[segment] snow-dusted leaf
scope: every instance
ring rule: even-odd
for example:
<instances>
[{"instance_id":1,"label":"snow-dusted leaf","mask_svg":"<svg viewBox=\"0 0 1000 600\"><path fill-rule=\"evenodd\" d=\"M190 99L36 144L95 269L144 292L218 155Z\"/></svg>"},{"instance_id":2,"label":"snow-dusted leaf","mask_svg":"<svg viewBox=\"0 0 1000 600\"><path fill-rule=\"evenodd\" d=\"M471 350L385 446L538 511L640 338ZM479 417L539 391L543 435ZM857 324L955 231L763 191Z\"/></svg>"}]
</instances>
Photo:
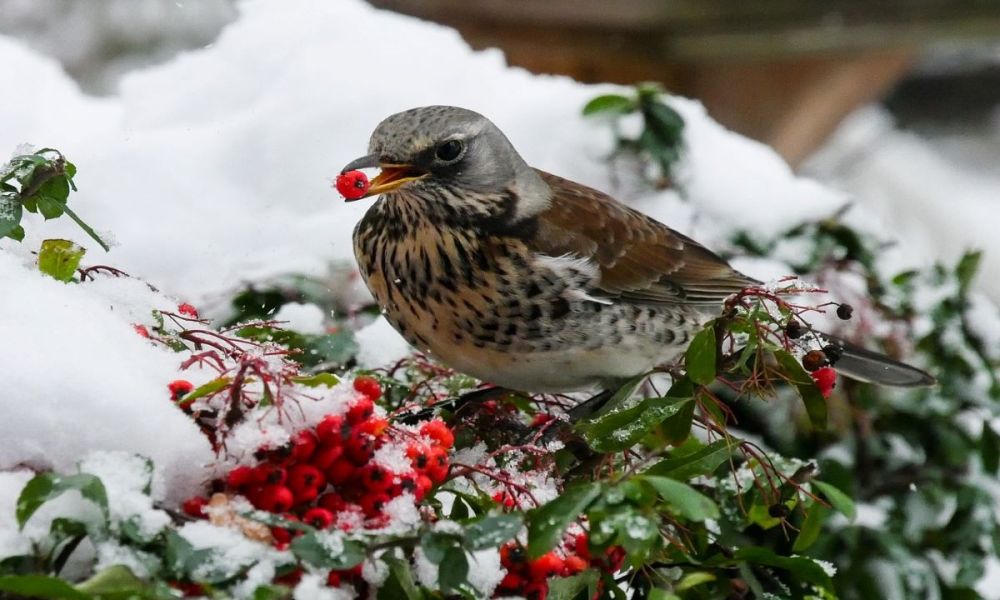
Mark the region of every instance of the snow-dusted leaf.
<instances>
[{"instance_id":1,"label":"snow-dusted leaf","mask_svg":"<svg viewBox=\"0 0 1000 600\"><path fill-rule=\"evenodd\" d=\"M684 399L664 397L645 399L633 407L605 414L597 418L581 423L578 428L582 436L595 451L602 452L611 452L620 451L635 445L655 427L679 412L685 403Z\"/></svg>"},{"instance_id":2,"label":"snow-dusted leaf","mask_svg":"<svg viewBox=\"0 0 1000 600\"><path fill-rule=\"evenodd\" d=\"M441 591L446 594L464 589L468 587L468 569L469 571L468 559L465 550L457 546L448 549L438 570L438 584Z\"/></svg>"},{"instance_id":3,"label":"snow-dusted leaf","mask_svg":"<svg viewBox=\"0 0 1000 600\"><path fill-rule=\"evenodd\" d=\"M618 409L622 405L629 400L636 390L648 377L649 373L644 373L625 382L600 409L591 416L591 420L595 419L600 416L611 412Z\"/></svg>"},{"instance_id":4,"label":"snow-dusted leaf","mask_svg":"<svg viewBox=\"0 0 1000 600\"><path fill-rule=\"evenodd\" d=\"M47 239L42 242L38 257L38 267L40 271L60 281L67 282L72 279L85 253L86 249L69 240L59 239Z\"/></svg>"},{"instance_id":5,"label":"snow-dusted leaf","mask_svg":"<svg viewBox=\"0 0 1000 600\"><path fill-rule=\"evenodd\" d=\"M57 578L43 575L10 575L8 576L0 576L0 596L5 597L9 594L13 598L25 597L58 599L63 600L89 600L91 596L78 591L67 583Z\"/></svg>"},{"instance_id":6,"label":"snow-dusted leaf","mask_svg":"<svg viewBox=\"0 0 1000 600\"><path fill-rule=\"evenodd\" d=\"M93 597L139 598L144 596L143 592L149 588L149 584L140 579L127 567L123 565L114 565L95 574L87 580L76 585L76 589Z\"/></svg>"},{"instance_id":7,"label":"snow-dusted leaf","mask_svg":"<svg viewBox=\"0 0 1000 600\"><path fill-rule=\"evenodd\" d=\"M46 502L55 498L67 491L75 489L86 499L96 504L103 514L105 521L109 519L109 510L106 490L100 479L93 475L83 473L74 475L62 476L52 473L42 473L37 475L26 484L18 498L16 506L16 517L19 527L23 528L28 519Z\"/></svg>"},{"instance_id":8,"label":"snow-dusted leaf","mask_svg":"<svg viewBox=\"0 0 1000 600\"><path fill-rule=\"evenodd\" d=\"M696 383L703 385L710 385L716 379L716 361L717 347L714 327L710 324L697 333L689 345L685 355L685 364L688 377Z\"/></svg>"},{"instance_id":9,"label":"snow-dusted leaf","mask_svg":"<svg viewBox=\"0 0 1000 600\"><path fill-rule=\"evenodd\" d=\"M379 589L376 596L377 600L398 600L402 598L409 600L421 600L423 595L415 582L409 562L387 554L382 557L389 569L389 576L385 582Z\"/></svg>"},{"instance_id":10,"label":"snow-dusted leaf","mask_svg":"<svg viewBox=\"0 0 1000 600\"><path fill-rule=\"evenodd\" d=\"M528 553L531 558L537 558L555 546L567 526L575 520L600 495L602 488L601 483L590 482L565 489L563 493L555 499L528 513Z\"/></svg>"},{"instance_id":11,"label":"snow-dusted leaf","mask_svg":"<svg viewBox=\"0 0 1000 600\"><path fill-rule=\"evenodd\" d=\"M590 588L595 587L599 578L599 572L592 568L572 576L552 578L549 581L549 593L546 600L574 600L582 595ZM595 595L592 593L586 593L585 597L590 598Z\"/></svg>"},{"instance_id":12,"label":"snow-dusted leaf","mask_svg":"<svg viewBox=\"0 0 1000 600\"><path fill-rule=\"evenodd\" d=\"M698 475L708 475L712 473L731 456L732 451L729 440L721 439L697 451L680 457L666 459L655 464L646 470L644 474L666 476L681 481L687 480Z\"/></svg>"},{"instance_id":13,"label":"snow-dusted leaf","mask_svg":"<svg viewBox=\"0 0 1000 600\"><path fill-rule=\"evenodd\" d=\"M361 563L365 557L365 552L363 546L357 542L347 539L338 532L308 532L292 540L289 548L296 557L317 567L325 569L349 569Z\"/></svg>"},{"instance_id":14,"label":"snow-dusted leaf","mask_svg":"<svg viewBox=\"0 0 1000 600\"><path fill-rule=\"evenodd\" d=\"M426 533L421 537L420 546L423 551L425 556L431 563L438 564L443 561L447 553L450 549L459 545L462 540L454 534L448 533L430 531Z\"/></svg>"},{"instance_id":15,"label":"snow-dusted leaf","mask_svg":"<svg viewBox=\"0 0 1000 600\"><path fill-rule=\"evenodd\" d=\"M23 213L23 209L15 192L0 192L0 239L12 234L19 225Z\"/></svg>"},{"instance_id":16,"label":"snow-dusted leaf","mask_svg":"<svg viewBox=\"0 0 1000 600\"><path fill-rule=\"evenodd\" d=\"M813 584L829 590L832 585L830 577L818 563L809 558L781 556L768 549L760 547L744 547L735 552L733 559L785 570L804 582Z\"/></svg>"},{"instance_id":17,"label":"snow-dusted leaf","mask_svg":"<svg viewBox=\"0 0 1000 600\"><path fill-rule=\"evenodd\" d=\"M647 475L642 478L648 482L656 489L660 496L678 515L693 521L703 521L707 519L717 519L720 515L718 507L712 499L702 494L687 484L667 477Z\"/></svg>"},{"instance_id":18,"label":"snow-dusted leaf","mask_svg":"<svg viewBox=\"0 0 1000 600\"><path fill-rule=\"evenodd\" d=\"M165 538L164 557L164 565L171 574L178 578L189 577L193 570L209 558L211 554L211 550L207 548L195 549L191 543L171 529L167 529Z\"/></svg>"},{"instance_id":19,"label":"snow-dusted leaf","mask_svg":"<svg viewBox=\"0 0 1000 600\"><path fill-rule=\"evenodd\" d=\"M843 492L831 484L816 480L810 483L829 501L833 508L847 517L852 521L856 516L856 508L853 500Z\"/></svg>"},{"instance_id":20,"label":"snow-dusted leaf","mask_svg":"<svg viewBox=\"0 0 1000 600\"><path fill-rule=\"evenodd\" d=\"M523 517L518 513L508 513L504 514L488 515L465 525L464 544L468 549L475 550L498 547L503 543L515 536L523 524Z\"/></svg>"}]
</instances>

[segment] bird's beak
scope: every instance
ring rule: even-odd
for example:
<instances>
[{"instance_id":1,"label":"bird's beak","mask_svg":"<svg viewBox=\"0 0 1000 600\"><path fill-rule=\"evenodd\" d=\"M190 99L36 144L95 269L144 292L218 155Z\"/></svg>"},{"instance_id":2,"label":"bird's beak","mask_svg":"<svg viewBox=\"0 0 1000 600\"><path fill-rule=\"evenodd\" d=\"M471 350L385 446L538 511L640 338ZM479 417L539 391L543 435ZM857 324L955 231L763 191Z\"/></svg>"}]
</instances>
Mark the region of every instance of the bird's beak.
<instances>
[{"instance_id":1,"label":"bird's beak","mask_svg":"<svg viewBox=\"0 0 1000 600\"><path fill-rule=\"evenodd\" d=\"M359 199L377 195L394 190L411 181L420 179L429 175L426 171L409 164L387 163L380 161L376 155L369 155L352 161L342 169L342 173L353 170L376 167L380 168L381 172L372 180L369 190ZM357 199L348 199L349 202Z\"/></svg>"}]
</instances>

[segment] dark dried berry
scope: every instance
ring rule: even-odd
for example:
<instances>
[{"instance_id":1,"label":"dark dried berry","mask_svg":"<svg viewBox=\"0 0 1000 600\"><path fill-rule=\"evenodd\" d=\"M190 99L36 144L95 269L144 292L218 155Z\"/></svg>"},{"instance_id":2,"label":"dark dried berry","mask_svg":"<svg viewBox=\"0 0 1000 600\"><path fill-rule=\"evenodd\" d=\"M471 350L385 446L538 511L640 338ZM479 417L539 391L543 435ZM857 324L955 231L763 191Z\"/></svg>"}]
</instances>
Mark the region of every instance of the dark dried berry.
<instances>
[{"instance_id":1,"label":"dark dried berry","mask_svg":"<svg viewBox=\"0 0 1000 600\"><path fill-rule=\"evenodd\" d=\"M841 357L843 353L843 349L841 346L834 344L828 344L821 349L825 354L830 365L834 365Z\"/></svg>"},{"instance_id":2,"label":"dark dried berry","mask_svg":"<svg viewBox=\"0 0 1000 600\"><path fill-rule=\"evenodd\" d=\"M813 372L829 364L828 358L824 352L820 350L812 350L805 354L802 359L802 366L808 371Z\"/></svg>"},{"instance_id":3,"label":"dark dried berry","mask_svg":"<svg viewBox=\"0 0 1000 600\"><path fill-rule=\"evenodd\" d=\"M776 518L782 518L786 517L790 513L789 508L784 504L781 503L770 506L768 509L768 513L771 517Z\"/></svg>"},{"instance_id":4,"label":"dark dried berry","mask_svg":"<svg viewBox=\"0 0 1000 600\"><path fill-rule=\"evenodd\" d=\"M788 322L785 328L785 333L788 338L795 339L801 337L803 333L803 329L801 323L797 320L793 319Z\"/></svg>"},{"instance_id":5,"label":"dark dried berry","mask_svg":"<svg viewBox=\"0 0 1000 600\"><path fill-rule=\"evenodd\" d=\"M838 306L836 313L839 318L843 320L848 320L852 317L853 311L853 307L849 304L844 303Z\"/></svg>"}]
</instances>

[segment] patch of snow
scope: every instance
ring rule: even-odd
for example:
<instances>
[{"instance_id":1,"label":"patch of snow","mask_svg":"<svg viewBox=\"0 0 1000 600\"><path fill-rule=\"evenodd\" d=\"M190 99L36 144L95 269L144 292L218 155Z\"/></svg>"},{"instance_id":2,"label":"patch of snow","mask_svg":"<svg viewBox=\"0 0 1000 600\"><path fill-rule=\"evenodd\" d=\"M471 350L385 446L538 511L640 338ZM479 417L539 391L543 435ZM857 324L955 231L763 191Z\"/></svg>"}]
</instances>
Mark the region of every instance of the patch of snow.
<instances>
[{"instance_id":1,"label":"patch of snow","mask_svg":"<svg viewBox=\"0 0 1000 600\"><path fill-rule=\"evenodd\" d=\"M381 316L355 333L355 339L359 346L357 360L360 367L367 369L385 366L408 356L412 350L411 346L406 341L389 323L384 317Z\"/></svg>"},{"instance_id":2,"label":"patch of snow","mask_svg":"<svg viewBox=\"0 0 1000 600\"><path fill-rule=\"evenodd\" d=\"M326 332L324 311L314 304L293 302L285 304L270 318L282 322L281 327L305 334L322 334Z\"/></svg>"}]
</instances>

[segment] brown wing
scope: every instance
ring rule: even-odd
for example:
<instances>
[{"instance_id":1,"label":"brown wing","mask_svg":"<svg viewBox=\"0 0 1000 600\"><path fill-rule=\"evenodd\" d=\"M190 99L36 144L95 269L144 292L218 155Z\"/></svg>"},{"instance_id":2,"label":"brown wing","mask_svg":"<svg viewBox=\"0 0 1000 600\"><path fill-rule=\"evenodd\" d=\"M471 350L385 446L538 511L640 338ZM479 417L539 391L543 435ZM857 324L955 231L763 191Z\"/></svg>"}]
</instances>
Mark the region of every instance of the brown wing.
<instances>
[{"instance_id":1,"label":"brown wing","mask_svg":"<svg viewBox=\"0 0 1000 600\"><path fill-rule=\"evenodd\" d=\"M531 244L533 250L551 256L571 255L591 259L599 266L601 275L600 287L607 295L641 303L668 303L683 302L703 304L720 304L728 295L759 282L735 270L724 260L697 242L593 189L544 172L537 171L553 191L552 205L539 216L539 229Z\"/></svg>"}]
</instances>

